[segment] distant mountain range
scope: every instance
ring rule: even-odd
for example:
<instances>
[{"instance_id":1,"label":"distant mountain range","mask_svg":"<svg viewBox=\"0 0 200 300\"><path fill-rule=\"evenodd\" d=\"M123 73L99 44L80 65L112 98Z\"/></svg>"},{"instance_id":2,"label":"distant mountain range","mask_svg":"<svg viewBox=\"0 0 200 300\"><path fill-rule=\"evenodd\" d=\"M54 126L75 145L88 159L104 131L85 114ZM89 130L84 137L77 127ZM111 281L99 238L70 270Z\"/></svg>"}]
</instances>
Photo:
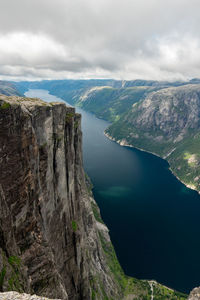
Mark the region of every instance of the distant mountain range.
<instances>
[{"instance_id":1,"label":"distant mountain range","mask_svg":"<svg viewBox=\"0 0 200 300\"><path fill-rule=\"evenodd\" d=\"M47 89L52 94L59 96L71 104L80 106L84 109L93 113L97 116L113 123L106 131L107 135L122 145L130 145L151 152L168 160L172 171L177 177L189 187L200 191L200 79L193 79L187 82L166 82L138 80L131 81L103 80L63 80L32 82L24 82L14 83L15 87L22 93L31 88L36 88Z\"/></svg>"},{"instance_id":2,"label":"distant mountain range","mask_svg":"<svg viewBox=\"0 0 200 300\"><path fill-rule=\"evenodd\" d=\"M0 81L0 94L3 94L9 96L14 95L16 95L20 96L21 94L15 86L14 84L4 81Z\"/></svg>"},{"instance_id":3,"label":"distant mountain range","mask_svg":"<svg viewBox=\"0 0 200 300\"><path fill-rule=\"evenodd\" d=\"M66 106L62 103L46 103L40 99L13 96L9 97L1 94L0 102L0 209L0 292L15 291L66 300L103 300L107 299L124 300L135 299L146 300L155 299L183 300L187 298L186 294L177 292L154 281L140 280L126 276L121 268L109 237L109 232L101 218L99 209L92 196L89 180L86 185L82 162L82 149L81 118L72 107ZM0 294L0 299L18 299L22 296L12 292ZM13 89L13 94L17 92L12 85L5 83L3 92L7 92L8 88ZM27 300L31 297L23 295Z\"/></svg>"},{"instance_id":4,"label":"distant mountain range","mask_svg":"<svg viewBox=\"0 0 200 300\"><path fill-rule=\"evenodd\" d=\"M146 98L133 105L129 112L123 115L118 121L113 123L106 131L107 135L122 145L130 145L153 153L167 159L174 174L189 187L200 191L200 84L196 85L188 85L164 89L147 95Z\"/></svg>"}]
</instances>

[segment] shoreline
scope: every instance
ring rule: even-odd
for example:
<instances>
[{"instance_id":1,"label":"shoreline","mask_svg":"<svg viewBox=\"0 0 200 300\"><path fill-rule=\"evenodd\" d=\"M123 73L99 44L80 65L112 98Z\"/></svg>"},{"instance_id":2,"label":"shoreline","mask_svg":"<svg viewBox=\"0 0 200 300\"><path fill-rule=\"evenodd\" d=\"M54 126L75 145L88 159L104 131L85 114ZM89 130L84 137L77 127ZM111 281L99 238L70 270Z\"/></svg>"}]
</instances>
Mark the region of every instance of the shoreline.
<instances>
[{"instance_id":1,"label":"shoreline","mask_svg":"<svg viewBox=\"0 0 200 300\"><path fill-rule=\"evenodd\" d=\"M192 187L181 180L174 172L171 168L171 167L167 159L168 156L162 157L157 154L153 152L148 151L141 148L135 146L135 148L133 145L129 145L125 140L125 139L121 141L120 140L118 141L114 138L109 135L109 134L104 131L104 134L106 137L114 142L118 143L120 146L134 148L141 151L149 153L158 157L166 161L169 165L169 169L170 171L177 179L178 180L188 188L192 190L197 192L200 196L200 191Z\"/></svg>"}]
</instances>

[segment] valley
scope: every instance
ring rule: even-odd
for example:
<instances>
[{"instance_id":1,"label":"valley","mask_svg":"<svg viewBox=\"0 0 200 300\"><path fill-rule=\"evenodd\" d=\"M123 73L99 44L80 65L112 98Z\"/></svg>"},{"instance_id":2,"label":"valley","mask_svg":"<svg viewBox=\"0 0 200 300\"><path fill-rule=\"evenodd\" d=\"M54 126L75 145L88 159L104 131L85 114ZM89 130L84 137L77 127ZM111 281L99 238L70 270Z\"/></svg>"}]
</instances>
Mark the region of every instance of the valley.
<instances>
[{"instance_id":1,"label":"valley","mask_svg":"<svg viewBox=\"0 0 200 300\"><path fill-rule=\"evenodd\" d=\"M126 147L122 147L107 139L103 132L109 126L108 122L97 118L93 115L77 107L82 116L84 166L86 171L92 180L94 197L100 207L103 218L110 231L111 238L117 253L120 262L126 274L143 279L154 279L166 285L181 291L189 292L194 286L198 285L198 271L200 263L199 258L200 245L195 237L199 235L200 224L198 220L198 213L200 209L200 198L197 193L188 189L172 175L166 162L150 154ZM25 94L30 97L36 96L51 101L61 101L57 97L50 95L44 90L32 90Z\"/></svg>"}]
</instances>

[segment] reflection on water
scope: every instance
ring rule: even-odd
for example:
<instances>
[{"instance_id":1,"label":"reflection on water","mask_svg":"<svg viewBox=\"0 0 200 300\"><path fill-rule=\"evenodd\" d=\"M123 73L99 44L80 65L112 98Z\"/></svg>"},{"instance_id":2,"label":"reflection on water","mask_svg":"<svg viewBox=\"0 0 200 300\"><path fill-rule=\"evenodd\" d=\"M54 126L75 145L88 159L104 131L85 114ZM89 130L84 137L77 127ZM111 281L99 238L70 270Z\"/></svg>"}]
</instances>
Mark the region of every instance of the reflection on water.
<instances>
[{"instance_id":1,"label":"reflection on water","mask_svg":"<svg viewBox=\"0 0 200 300\"><path fill-rule=\"evenodd\" d=\"M128 196L131 192L131 188L124 186L113 186L111 187L106 188L108 189L100 190L98 193L104 197L119 198Z\"/></svg>"}]
</instances>

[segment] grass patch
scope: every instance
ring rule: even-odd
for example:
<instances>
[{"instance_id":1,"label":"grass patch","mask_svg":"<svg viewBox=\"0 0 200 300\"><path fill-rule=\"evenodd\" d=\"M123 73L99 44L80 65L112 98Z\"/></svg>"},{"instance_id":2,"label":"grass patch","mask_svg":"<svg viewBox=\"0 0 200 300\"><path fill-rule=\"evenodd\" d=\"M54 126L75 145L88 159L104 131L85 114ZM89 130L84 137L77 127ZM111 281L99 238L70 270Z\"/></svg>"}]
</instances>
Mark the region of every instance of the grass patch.
<instances>
[{"instance_id":1,"label":"grass patch","mask_svg":"<svg viewBox=\"0 0 200 300\"><path fill-rule=\"evenodd\" d=\"M157 300L161 300L165 299L172 300L183 300L187 299L188 296L185 294L169 289L166 287L156 283L157 284L153 284L154 299Z\"/></svg>"},{"instance_id":2,"label":"grass patch","mask_svg":"<svg viewBox=\"0 0 200 300\"><path fill-rule=\"evenodd\" d=\"M0 106L0 109L6 109L10 108L11 105L9 103L5 102Z\"/></svg>"},{"instance_id":3,"label":"grass patch","mask_svg":"<svg viewBox=\"0 0 200 300\"><path fill-rule=\"evenodd\" d=\"M3 286L6 273L6 267L4 266L1 271L0 274L0 292L3 292Z\"/></svg>"},{"instance_id":4,"label":"grass patch","mask_svg":"<svg viewBox=\"0 0 200 300\"><path fill-rule=\"evenodd\" d=\"M5 254L2 251L2 256L4 263L4 265L0 273L0 291L3 292L5 287L6 290L12 291L23 292L22 282L20 282L20 271L21 261L19 257L15 256L11 256L7 258Z\"/></svg>"},{"instance_id":5,"label":"grass patch","mask_svg":"<svg viewBox=\"0 0 200 300\"><path fill-rule=\"evenodd\" d=\"M10 256L8 259L8 263L14 268L18 269L20 265L21 261L19 257L15 256Z\"/></svg>"},{"instance_id":6,"label":"grass patch","mask_svg":"<svg viewBox=\"0 0 200 300\"><path fill-rule=\"evenodd\" d=\"M95 219L99 222L103 224L104 224L104 223L101 217L99 208L98 207L96 203L92 202L91 203L92 209Z\"/></svg>"},{"instance_id":7,"label":"grass patch","mask_svg":"<svg viewBox=\"0 0 200 300\"><path fill-rule=\"evenodd\" d=\"M74 232L76 232L78 228L78 226L76 222L76 221L73 220L72 223L72 228Z\"/></svg>"},{"instance_id":8,"label":"grass patch","mask_svg":"<svg viewBox=\"0 0 200 300\"><path fill-rule=\"evenodd\" d=\"M66 122L67 123L71 123L72 119L73 118L75 114L71 112L69 113L67 113L65 118Z\"/></svg>"}]
</instances>

